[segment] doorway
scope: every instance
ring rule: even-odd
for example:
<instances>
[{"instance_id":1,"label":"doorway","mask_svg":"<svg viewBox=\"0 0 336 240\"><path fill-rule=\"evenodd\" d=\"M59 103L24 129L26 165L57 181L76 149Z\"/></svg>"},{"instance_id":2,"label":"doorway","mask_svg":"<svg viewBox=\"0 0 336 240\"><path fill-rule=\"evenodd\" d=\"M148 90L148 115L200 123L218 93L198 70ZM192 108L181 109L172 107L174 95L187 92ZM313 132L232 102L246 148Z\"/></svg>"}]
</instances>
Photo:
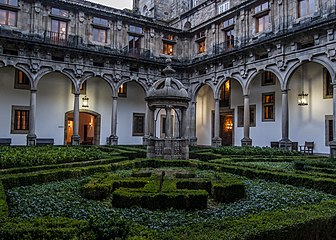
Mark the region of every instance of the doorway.
<instances>
[{"instance_id":1,"label":"doorway","mask_svg":"<svg viewBox=\"0 0 336 240\"><path fill-rule=\"evenodd\" d=\"M84 111L80 111L79 116L79 129L80 143L83 145L98 145L100 142L100 120L101 122L100 114L90 111L86 110ZM65 113L65 134L64 141L66 145L71 145L71 138L73 134L74 121L73 118L73 111L72 111Z\"/></svg>"},{"instance_id":2,"label":"doorway","mask_svg":"<svg viewBox=\"0 0 336 240\"><path fill-rule=\"evenodd\" d=\"M220 116L220 131L219 136L222 140L222 146L232 146L233 144L233 128L234 130L233 121L233 115L231 112L230 114L226 113L221 113Z\"/></svg>"}]
</instances>

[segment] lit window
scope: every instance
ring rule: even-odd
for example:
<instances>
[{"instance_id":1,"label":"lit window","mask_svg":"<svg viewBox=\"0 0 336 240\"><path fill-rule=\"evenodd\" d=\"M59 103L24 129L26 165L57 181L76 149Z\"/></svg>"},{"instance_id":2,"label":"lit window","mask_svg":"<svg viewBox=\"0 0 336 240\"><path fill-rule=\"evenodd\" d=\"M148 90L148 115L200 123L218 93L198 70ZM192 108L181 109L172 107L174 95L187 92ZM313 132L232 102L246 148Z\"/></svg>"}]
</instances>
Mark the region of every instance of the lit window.
<instances>
[{"instance_id":1,"label":"lit window","mask_svg":"<svg viewBox=\"0 0 336 240\"><path fill-rule=\"evenodd\" d=\"M256 125L256 105L250 105L249 110L250 108L250 127L255 127ZM244 125L244 106L238 106L238 127L243 127Z\"/></svg>"},{"instance_id":2,"label":"lit window","mask_svg":"<svg viewBox=\"0 0 336 240\"><path fill-rule=\"evenodd\" d=\"M229 29L231 30L226 30L225 33L225 37L226 47L227 49L231 49L234 48L235 44L235 39L234 41L235 35L235 30L233 29Z\"/></svg>"},{"instance_id":3,"label":"lit window","mask_svg":"<svg viewBox=\"0 0 336 240\"><path fill-rule=\"evenodd\" d=\"M224 2L223 4L219 5L218 9L218 13L220 14L225 12L229 10L230 6L230 2L228 1Z\"/></svg>"},{"instance_id":4,"label":"lit window","mask_svg":"<svg viewBox=\"0 0 336 240\"><path fill-rule=\"evenodd\" d=\"M220 107L230 107L230 103L231 87L231 82L232 81L228 80L221 86L220 93Z\"/></svg>"},{"instance_id":5,"label":"lit window","mask_svg":"<svg viewBox=\"0 0 336 240\"><path fill-rule=\"evenodd\" d=\"M29 107L16 106L12 106L12 120L11 133L14 134L24 134L28 133L29 129Z\"/></svg>"},{"instance_id":6,"label":"lit window","mask_svg":"<svg viewBox=\"0 0 336 240\"><path fill-rule=\"evenodd\" d=\"M17 12L9 10L0 9L0 24L3 25L12 26L16 26L17 24Z\"/></svg>"},{"instance_id":7,"label":"lit window","mask_svg":"<svg viewBox=\"0 0 336 240\"><path fill-rule=\"evenodd\" d=\"M310 15L314 13L315 9L315 0L298 0L298 15L299 19L301 17Z\"/></svg>"},{"instance_id":8,"label":"lit window","mask_svg":"<svg viewBox=\"0 0 336 240\"><path fill-rule=\"evenodd\" d=\"M107 31L106 29L102 29L94 27L93 28L93 41L104 43L108 42L107 41Z\"/></svg>"},{"instance_id":9,"label":"lit window","mask_svg":"<svg viewBox=\"0 0 336 240\"><path fill-rule=\"evenodd\" d=\"M169 55L173 55L173 44L169 43L163 43L163 54Z\"/></svg>"},{"instance_id":10,"label":"lit window","mask_svg":"<svg viewBox=\"0 0 336 240\"><path fill-rule=\"evenodd\" d=\"M256 30L257 34L259 32L263 32L267 30L269 30L269 15L267 15L269 14L265 15L255 18L257 19Z\"/></svg>"},{"instance_id":11,"label":"lit window","mask_svg":"<svg viewBox=\"0 0 336 240\"><path fill-rule=\"evenodd\" d=\"M326 98L332 98L333 96L333 87L332 80L331 76L329 72L325 67L323 70L323 97Z\"/></svg>"},{"instance_id":12,"label":"lit window","mask_svg":"<svg viewBox=\"0 0 336 240\"><path fill-rule=\"evenodd\" d=\"M30 89L30 82L28 77L20 70L16 70L15 77L15 82L14 87L17 89Z\"/></svg>"},{"instance_id":13,"label":"lit window","mask_svg":"<svg viewBox=\"0 0 336 240\"><path fill-rule=\"evenodd\" d=\"M164 34L163 37L163 39L170 40L170 41L174 41L174 36L171 34Z\"/></svg>"},{"instance_id":14,"label":"lit window","mask_svg":"<svg viewBox=\"0 0 336 240\"><path fill-rule=\"evenodd\" d=\"M143 113L133 113L133 124L132 135L135 136L142 136L144 135L145 125L145 114Z\"/></svg>"},{"instance_id":15,"label":"lit window","mask_svg":"<svg viewBox=\"0 0 336 240\"><path fill-rule=\"evenodd\" d=\"M118 92L118 97L127 97L127 84L123 84L119 87Z\"/></svg>"},{"instance_id":16,"label":"lit window","mask_svg":"<svg viewBox=\"0 0 336 240\"><path fill-rule=\"evenodd\" d=\"M272 93L266 93L262 94L262 104L263 108L262 115L263 113L262 120L265 121L274 121L275 119L275 94L274 92Z\"/></svg>"},{"instance_id":17,"label":"lit window","mask_svg":"<svg viewBox=\"0 0 336 240\"><path fill-rule=\"evenodd\" d=\"M198 42L198 53L204 53L206 49L205 46L205 40L201 40L203 41Z\"/></svg>"}]
</instances>

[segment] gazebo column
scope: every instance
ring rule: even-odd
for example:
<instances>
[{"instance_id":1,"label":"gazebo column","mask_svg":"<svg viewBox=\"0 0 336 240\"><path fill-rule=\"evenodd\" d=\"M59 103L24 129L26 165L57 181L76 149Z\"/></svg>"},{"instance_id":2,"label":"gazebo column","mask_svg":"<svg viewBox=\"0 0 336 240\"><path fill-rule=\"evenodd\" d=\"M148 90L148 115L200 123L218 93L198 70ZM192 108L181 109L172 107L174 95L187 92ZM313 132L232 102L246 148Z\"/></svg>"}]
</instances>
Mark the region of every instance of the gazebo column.
<instances>
[{"instance_id":1,"label":"gazebo column","mask_svg":"<svg viewBox=\"0 0 336 240\"><path fill-rule=\"evenodd\" d=\"M288 103L288 90L286 89L284 90L282 90L282 138L279 143L279 144L281 148L291 149L291 142L289 139L289 122Z\"/></svg>"},{"instance_id":2,"label":"gazebo column","mask_svg":"<svg viewBox=\"0 0 336 240\"><path fill-rule=\"evenodd\" d=\"M197 145L196 128L196 101L194 101L190 103L190 108L189 106L190 112L190 137L189 142L190 140L190 146L195 146Z\"/></svg>"},{"instance_id":3,"label":"gazebo column","mask_svg":"<svg viewBox=\"0 0 336 240\"><path fill-rule=\"evenodd\" d=\"M181 108L181 131L180 129L181 137L181 143L180 141L181 147L181 158L184 159L189 159L189 146L187 136L187 124L188 126L187 117L187 111L184 107L182 110Z\"/></svg>"},{"instance_id":4,"label":"gazebo column","mask_svg":"<svg viewBox=\"0 0 336 240\"><path fill-rule=\"evenodd\" d=\"M333 139L330 143L330 157L332 158L336 158L336 84L334 81L333 86Z\"/></svg>"},{"instance_id":5,"label":"gazebo column","mask_svg":"<svg viewBox=\"0 0 336 240\"><path fill-rule=\"evenodd\" d=\"M212 140L212 146L215 147L220 147L222 144L222 140L219 136L220 122L220 104L219 99L215 99L215 103L214 126L214 138Z\"/></svg>"},{"instance_id":6,"label":"gazebo column","mask_svg":"<svg viewBox=\"0 0 336 240\"><path fill-rule=\"evenodd\" d=\"M27 136L27 145L30 146L35 146L36 144L36 137L37 139L36 132L36 95L37 91L34 89L32 89L30 93L30 102L29 121L29 132Z\"/></svg>"},{"instance_id":7,"label":"gazebo column","mask_svg":"<svg viewBox=\"0 0 336 240\"><path fill-rule=\"evenodd\" d=\"M251 146L252 144L252 140L250 137L250 106L249 95L244 95L244 136L242 140L241 141L241 145L244 146Z\"/></svg>"},{"instance_id":8,"label":"gazebo column","mask_svg":"<svg viewBox=\"0 0 336 240\"><path fill-rule=\"evenodd\" d=\"M80 145L79 127L79 98L80 94L79 93L75 93L74 96L74 109L73 113L74 121L73 130L73 134L71 138L71 144L74 145Z\"/></svg>"},{"instance_id":9,"label":"gazebo column","mask_svg":"<svg viewBox=\"0 0 336 240\"><path fill-rule=\"evenodd\" d=\"M109 144L112 145L118 145L118 138L116 133L117 131L117 102L118 98L114 96L112 98L112 109L111 126L111 136L109 138Z\"/></svg>"},{"instance_id":10,"label":"gazebo column","mask_svg":"<svg viewBox=\"0 0 336 240\"><path fill-rule=\"evenodd\" d=\"M173 151L171 131L172 129L171 118L171 114L172 106L166 106L166 126L165 130L166 134L165 135L165 141L164 145L163 154L164 159L168 160L172 159Z\"/></svg>"}]
</instances>

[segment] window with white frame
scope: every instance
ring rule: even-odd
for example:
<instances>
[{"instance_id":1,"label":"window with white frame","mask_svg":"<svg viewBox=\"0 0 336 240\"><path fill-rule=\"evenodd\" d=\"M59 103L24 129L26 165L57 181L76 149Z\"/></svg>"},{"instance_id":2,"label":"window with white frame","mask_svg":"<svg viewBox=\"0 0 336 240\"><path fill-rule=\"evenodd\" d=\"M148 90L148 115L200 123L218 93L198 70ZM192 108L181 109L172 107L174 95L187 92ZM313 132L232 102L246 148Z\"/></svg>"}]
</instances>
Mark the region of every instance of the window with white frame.
<instances>
[{"instance_id":1,"label":"window with white frame","mask_svg":"<svg viewBox=\"0 0 336 240\"><path fill-rule=\"evenodd\" d=\"M224 13L224 12L228 11L230 7L230 3L229 1L225 1L225 2L219 5L218 10L218 14Z\"/></svg>"}]
</instances>

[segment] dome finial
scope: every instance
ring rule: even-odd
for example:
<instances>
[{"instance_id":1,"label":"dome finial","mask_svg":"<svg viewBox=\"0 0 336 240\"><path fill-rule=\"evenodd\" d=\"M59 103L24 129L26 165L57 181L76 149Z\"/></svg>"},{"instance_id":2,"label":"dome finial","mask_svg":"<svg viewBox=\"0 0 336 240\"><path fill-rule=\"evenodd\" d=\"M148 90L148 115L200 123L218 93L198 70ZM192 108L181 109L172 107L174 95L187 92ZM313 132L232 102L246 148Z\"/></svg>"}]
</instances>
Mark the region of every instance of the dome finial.
<instances>
[{"instance_id":1,"label":"dome finial","mask_svg":"<svg viewBox=\"0 0 336 240\"><path fill-rule=\"evenodd\" d=\"M171 66L172 60L169 58L167 58L166 61L167 65L165 69L163 69L163 73L167 76L169 76L175 73L176 72Z\"/></svg>"}]
</instances>

